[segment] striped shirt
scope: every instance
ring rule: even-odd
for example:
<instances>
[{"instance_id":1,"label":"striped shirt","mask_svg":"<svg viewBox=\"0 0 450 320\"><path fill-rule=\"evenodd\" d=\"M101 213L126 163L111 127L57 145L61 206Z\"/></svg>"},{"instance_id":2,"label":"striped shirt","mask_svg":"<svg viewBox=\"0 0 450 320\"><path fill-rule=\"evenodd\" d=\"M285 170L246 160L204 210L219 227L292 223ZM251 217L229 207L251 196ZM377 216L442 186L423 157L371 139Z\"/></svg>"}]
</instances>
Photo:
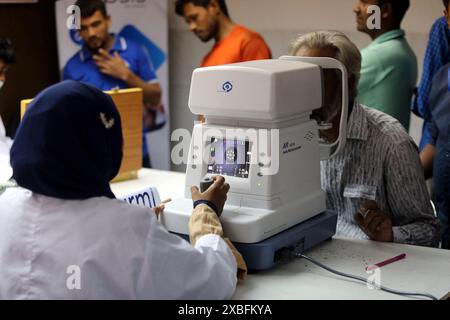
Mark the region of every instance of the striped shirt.
<instances>
[{"instance_id":1,"label":"striped shirt","mask_svg":"<svg viewBox=\"0 0 450 320\"><path fill-rule=\"evenodd\" d=\"M356 103L348 122L347 143L344 151L335 158L321 163L322 187L327 193L327 209L338 211L338 216L337 236L364 239L369 239L355 222L353 217L363 203L370 200L376 201L381 210L391 217L393 225L394 242L407 244L427 246L437 246L439 242L441 227L439 220L435 217L425 182L423 171L420 162L417 147L399 122L393 118L379 111L362 106Z\"/></svg>"}]
</instances>

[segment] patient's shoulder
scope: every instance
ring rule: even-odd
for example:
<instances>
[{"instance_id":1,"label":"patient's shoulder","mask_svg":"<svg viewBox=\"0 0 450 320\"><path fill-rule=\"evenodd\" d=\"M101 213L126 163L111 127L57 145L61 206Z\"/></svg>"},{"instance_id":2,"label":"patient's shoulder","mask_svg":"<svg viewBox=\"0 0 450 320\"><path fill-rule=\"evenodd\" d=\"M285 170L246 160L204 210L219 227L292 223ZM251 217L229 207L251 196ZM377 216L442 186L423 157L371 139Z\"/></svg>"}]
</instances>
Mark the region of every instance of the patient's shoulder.
<instances>
[{"instance_id":1,"label":"patient's shoulder","mask_svg":"<svg viewBox=\"0 0 450 320\"><path fill-rule=\"evenodd\" d=\"M365 111L369 127L373 138L380 139L385 143L396 145L407 144L411 144L415 145L415 143L403 126L398 120L391 116L378 110L371 108L363 106L364 111Z\"/></svg>"}]
</instances>

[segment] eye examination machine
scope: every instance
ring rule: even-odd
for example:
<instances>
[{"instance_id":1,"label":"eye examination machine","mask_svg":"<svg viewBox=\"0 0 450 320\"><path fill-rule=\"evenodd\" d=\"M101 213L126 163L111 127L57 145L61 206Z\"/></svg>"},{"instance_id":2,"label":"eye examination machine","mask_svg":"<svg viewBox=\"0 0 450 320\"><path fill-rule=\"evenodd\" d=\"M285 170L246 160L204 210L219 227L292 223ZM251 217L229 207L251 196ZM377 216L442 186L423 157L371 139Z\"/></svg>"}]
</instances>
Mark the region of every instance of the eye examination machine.
<instances>
[{"instance_id":1,"label":"eye examination machine","mask_svg":"<svg viewBox=\"0 0 450 320\"><path fill-rule=\"evenodd\" d=\"M250 270L263 270L272 268L281 260L283 250L289 249L299 254L331 238L336 232L337 214L326 210L326 194L321 188L320 161L333 157L343 149L345 144L348 103L347 71L339 61L329 58L286 57L278 59L256 61L199 69L195 70L192 77L189 106L193 114L205 116L205 123L195 125L188 157L185 188L185 198L175 200L167 205L160 220L170 232L186 237L188 233L188 222L192 211L191 186L200 186L204 180L221 174L231 186L221 218L225 236L231 240L242 254ZM312 111L322 107L324 99L324 73L325 69L336 69L342 78L342 107L339 139L328 144L319 137L319 129L329 128L330 124L320 123L311 119Z\"/></svg>"}]
</instances>

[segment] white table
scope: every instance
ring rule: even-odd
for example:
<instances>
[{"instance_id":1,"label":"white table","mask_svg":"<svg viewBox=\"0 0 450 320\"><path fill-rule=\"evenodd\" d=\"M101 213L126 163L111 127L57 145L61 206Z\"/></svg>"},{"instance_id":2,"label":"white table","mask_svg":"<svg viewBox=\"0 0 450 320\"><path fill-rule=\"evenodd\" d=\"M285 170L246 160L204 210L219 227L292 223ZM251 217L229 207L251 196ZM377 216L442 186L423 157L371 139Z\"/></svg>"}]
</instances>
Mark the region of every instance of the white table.
<instances>
[{"instance_id":1,"label":"white table","mask_svg":"<svg viewBox=\"0 0 450 320\"><path fill-rule=\"evenodd\" d=\"M350 239L336 238L306 253L307 255L322 263L339 271L367 278L371 275L365 272L365 266L385 260L403 253L407 255L405 259L379 269L381 285L397 290L429 293L440 299L450 292L450 251L402 245ZM365 284L337 276L317 267L305 260L296 260L271 270L249 276L243 285L239 286L234 299L261 299L306 300L310 299L331 300L337 299L352 300L364 299L365 300L406 299L406 298L376 290L371 290Z\"/></svg>"},{"instance_id":2,"label":"white table","mask_svg":"<svg viewBox=\"0 0 450 320\"><path fill-rule=\"evenodd\" d=\"M185 174L173 172L144 169L139 172L139 179L116 183L111 184L112 190L118 198L132 193L150 186L156 186L159 192L162 201L171 198L173 199L182 198L184 194Z\"/></svg>"},{"instance_id":3,"label":"white table","mask_svg":"<svg viewBox=\"0 0 450 320\"><path fill-rule=\"evenodd\" d=\"M424 292L431 294L439 298L446 296L450 291L450 251L403 245L339 238L335 238L331 241L324 243L306 254L328 266L343 272L367 278L371 275L365 272L365 267L403 253L407 255L406 259L381 268L381 284L392 289L405 291ZM366 299L370 300L403 299L403 297L368 288L365 284L339 277L332 274L313 265L309 261L299 259L279 266L271 270L249 275L245 281L238 286L234 299L239 300L303 300ZM116 195L124 195L151 185L157 186L162 199L170 198L175 199L183 196L185 174L152 170L141 170L138 180L113 184L112 188Z\"/></svg>"}]
</instances>

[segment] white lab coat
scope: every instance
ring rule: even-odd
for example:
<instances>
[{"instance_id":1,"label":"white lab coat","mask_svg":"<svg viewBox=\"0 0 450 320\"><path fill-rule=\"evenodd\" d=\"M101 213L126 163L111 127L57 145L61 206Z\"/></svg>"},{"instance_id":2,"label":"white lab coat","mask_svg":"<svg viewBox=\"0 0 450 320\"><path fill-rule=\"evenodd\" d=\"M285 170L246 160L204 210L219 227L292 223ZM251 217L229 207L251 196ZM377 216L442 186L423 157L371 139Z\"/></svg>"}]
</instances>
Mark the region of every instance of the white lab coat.
<instances>
[{"instance_id":1,"label":"white lab coat","mask_svg":"<svg viewBox=\"0 0 450 320\"><path fill-rule=\"evenodd\" d=\"M6 131L1 118L0 116L0 156L6 157L7 155L9 159L9 155L10 149L11 147L13 142L10 138L6 136ZM2 164L1 162L0 165Z\"/></svg>"},{"instance_id":2,"label":"white lab coat","mask_svg":"<svg viewBox=\"0 0 450 320\"><path fill-rule=\"evenodd\" d=\"M207 235L200 238L194 247L182 239L167 232L148 209L126 204L120 201L103 198L94 198L82 201L69 201L38 195L24 189L8 189L0 198L0 299L224 299L231 298L236 286L236 261L230 249L218 235Z\"/></svg>"},{"instance_id":3,"label":"white lab coat","mask_svg":"<svg viewBox=\"0 0 450 320\"><path fill-rule=\"evenodd\" d=\"M10 149L12 145L12 140L6 136L6 132L1 118L0 116L0 184L4 183L10 179L12 175L12 170L10 166L10 159L9 155L10 153Z\"/></svg>"},{"instance_id":4,"label":"white lab coat","mask_svg":"<svg viewBox=\"0 0 450 320\"><path fill-rule=\"evenodd\" d=\"M9 152L9 148L10 148L12 144L12 140L8 137L6 136L6 132L1 116L0 119L0 153L3 153L4 150L8 150L8 154Z\"/></svg>"}]
</instances>

